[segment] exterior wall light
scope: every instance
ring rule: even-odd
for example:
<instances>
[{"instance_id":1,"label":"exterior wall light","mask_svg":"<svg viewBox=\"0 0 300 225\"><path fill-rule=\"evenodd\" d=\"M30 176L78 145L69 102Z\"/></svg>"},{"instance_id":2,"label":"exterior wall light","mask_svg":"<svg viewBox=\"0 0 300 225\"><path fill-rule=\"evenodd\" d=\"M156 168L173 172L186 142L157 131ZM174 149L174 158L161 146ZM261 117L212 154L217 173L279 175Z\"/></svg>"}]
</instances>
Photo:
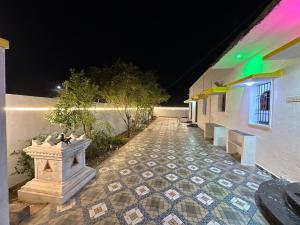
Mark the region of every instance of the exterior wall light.
<instances>
[{"instance_id":1,"label":"exterior wall light","mask_svg":"<svg viewBox=\"0 0 300 225\"><path fill-rule=\"evenodd\" d=\"M242 53L236 55L237 60L238 59L240 59L244 56L241 54Z\"/></svg>"},{"instance_id":2,"label":"exterior wall light","mask_svg":"<svg viewBox=\"0 0 300 225\"><path fill-rule=\"evenodd\" d=\"M247 86L251 86L256 83L254 82L245 82L244 84Z\"/></svg>"}]
</instances>

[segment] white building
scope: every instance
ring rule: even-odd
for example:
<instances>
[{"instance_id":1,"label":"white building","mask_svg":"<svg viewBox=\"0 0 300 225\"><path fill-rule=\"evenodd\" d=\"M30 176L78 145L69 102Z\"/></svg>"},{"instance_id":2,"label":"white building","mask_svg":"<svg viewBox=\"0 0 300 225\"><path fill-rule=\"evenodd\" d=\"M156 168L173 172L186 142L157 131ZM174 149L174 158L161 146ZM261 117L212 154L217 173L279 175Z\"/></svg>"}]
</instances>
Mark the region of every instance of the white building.
<instances>
[{"instance_id":1,"label":"white building","mask_svg":"<svg viewBox=\"0 0 300 225\"><path fill-rule=\"evenodd\" d=\"M263 168L274 175L292 181L300 181L300 6L300 0L283 0L268 13L265 12L263 19L259 22L243 37L197 80L189 89L190 118L201 128L205 130L206 123L215 123L223 126L230 130L234 129L254 135L256 139L256 145L251 150L251 155L255 155L255 164Z\"/></svg>"}]
</instances>

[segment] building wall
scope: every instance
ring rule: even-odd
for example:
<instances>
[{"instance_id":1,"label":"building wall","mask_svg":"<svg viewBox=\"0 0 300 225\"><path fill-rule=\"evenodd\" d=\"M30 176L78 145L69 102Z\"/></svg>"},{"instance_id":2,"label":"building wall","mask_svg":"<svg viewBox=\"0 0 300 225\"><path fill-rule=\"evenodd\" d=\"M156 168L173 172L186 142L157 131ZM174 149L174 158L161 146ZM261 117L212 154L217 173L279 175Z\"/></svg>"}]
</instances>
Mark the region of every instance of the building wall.
<instances>
[{"instance_id":1,"label":"building wall","mask_svg":"<svg viewBox=\"0 0 300 225\"><path fill-rule=\"evenodd\" d=\"M187 107L154 107L154 116L161 117L176 117L174 118L183 117L188 117L189 115L189 108Z\"/></svg>"},{"instance_id":2,"label":"building wall","mask_svg":"<svg viewBox=\"0 0 300 225\"><path fill-rule=\"evenodd\" d=\"M283 62L279 61L275 62L267 62L262 65L261 72L268 72L277 70L279 68L283 68L284 72L284 77L273 79L273 91L271 128L265 128L258 126L253 126L248 123L249 115L249 110L251 87L247 87L231 88L226 95L226 112L218 112L218 96L209 96L207 100L208 102L208 110L206 116L202 115L202 99L200 102L198 113L198 126L204 128L205 122L212 122L220 124L230 129L237 129L257 136L256 162L257 164L277 176L292 181L300 181L300 112L300 103L287 103L286 96L300 96L300 60L294 60ZM211 87L207 80L221 79L228 83L241 77L245 68L245 64L243 64L228 73L228 71L223 71L223 76L210 71L204 74L198 81L197 85L203 85L203 78L205 87Z\"/></svg>"}]
</instances>

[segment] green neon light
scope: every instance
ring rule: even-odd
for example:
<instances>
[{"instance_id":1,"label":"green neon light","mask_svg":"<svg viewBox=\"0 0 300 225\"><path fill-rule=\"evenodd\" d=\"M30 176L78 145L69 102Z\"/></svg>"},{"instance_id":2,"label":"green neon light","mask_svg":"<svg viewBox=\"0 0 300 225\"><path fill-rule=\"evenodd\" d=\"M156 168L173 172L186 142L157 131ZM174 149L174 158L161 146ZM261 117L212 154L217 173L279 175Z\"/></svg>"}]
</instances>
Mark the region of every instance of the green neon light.
<instances>
[{"instance_id":1,"label":"green neon light","mask_svg":"<svg viewBox=\"0 0 300 225\"><path fill-rule=\"evenodd\" d=\"M243 73L243 77L253 74L262 73L263 71L263 60L262 56L255 56L255 57L251 59L244 65L242 75Z\"/></svg>"}]
</instances>

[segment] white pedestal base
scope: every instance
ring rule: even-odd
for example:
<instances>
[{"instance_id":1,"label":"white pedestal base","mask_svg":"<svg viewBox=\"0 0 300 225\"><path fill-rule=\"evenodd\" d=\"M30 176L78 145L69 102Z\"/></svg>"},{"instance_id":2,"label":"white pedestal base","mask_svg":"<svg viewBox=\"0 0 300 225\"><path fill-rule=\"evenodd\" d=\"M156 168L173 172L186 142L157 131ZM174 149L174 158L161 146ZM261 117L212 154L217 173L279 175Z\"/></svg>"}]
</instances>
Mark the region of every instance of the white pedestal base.
<instances>
[{"instance_id":1,"label":"white pedestal base","mask_svg":"<svg viewBox=\"0 0 300 225\"><path fill-rule=\"evenodd\" d=\"M33 203L39 203L43 202L48 203L63 204L68 200L89 182L93 178L97 175L95 170L89 167L85 166L80 170L72 176L68 178L65 182L61 183L55 183L51 181L40 180L35 178L24 185L18 192L18 196L19 200L28 202Z\"/></svg>"},{"instance_id":2,"label":"white pedestal base","mask_svg":"<svg viewBox=\"0 0 300 225\"><path fill-rule=\"evenodd\" d=\"M226 147L227 139L227 137L228 129L224 127L214 127L214 134L213 145L216 146Z\"/></svg>"}]
</instances>

